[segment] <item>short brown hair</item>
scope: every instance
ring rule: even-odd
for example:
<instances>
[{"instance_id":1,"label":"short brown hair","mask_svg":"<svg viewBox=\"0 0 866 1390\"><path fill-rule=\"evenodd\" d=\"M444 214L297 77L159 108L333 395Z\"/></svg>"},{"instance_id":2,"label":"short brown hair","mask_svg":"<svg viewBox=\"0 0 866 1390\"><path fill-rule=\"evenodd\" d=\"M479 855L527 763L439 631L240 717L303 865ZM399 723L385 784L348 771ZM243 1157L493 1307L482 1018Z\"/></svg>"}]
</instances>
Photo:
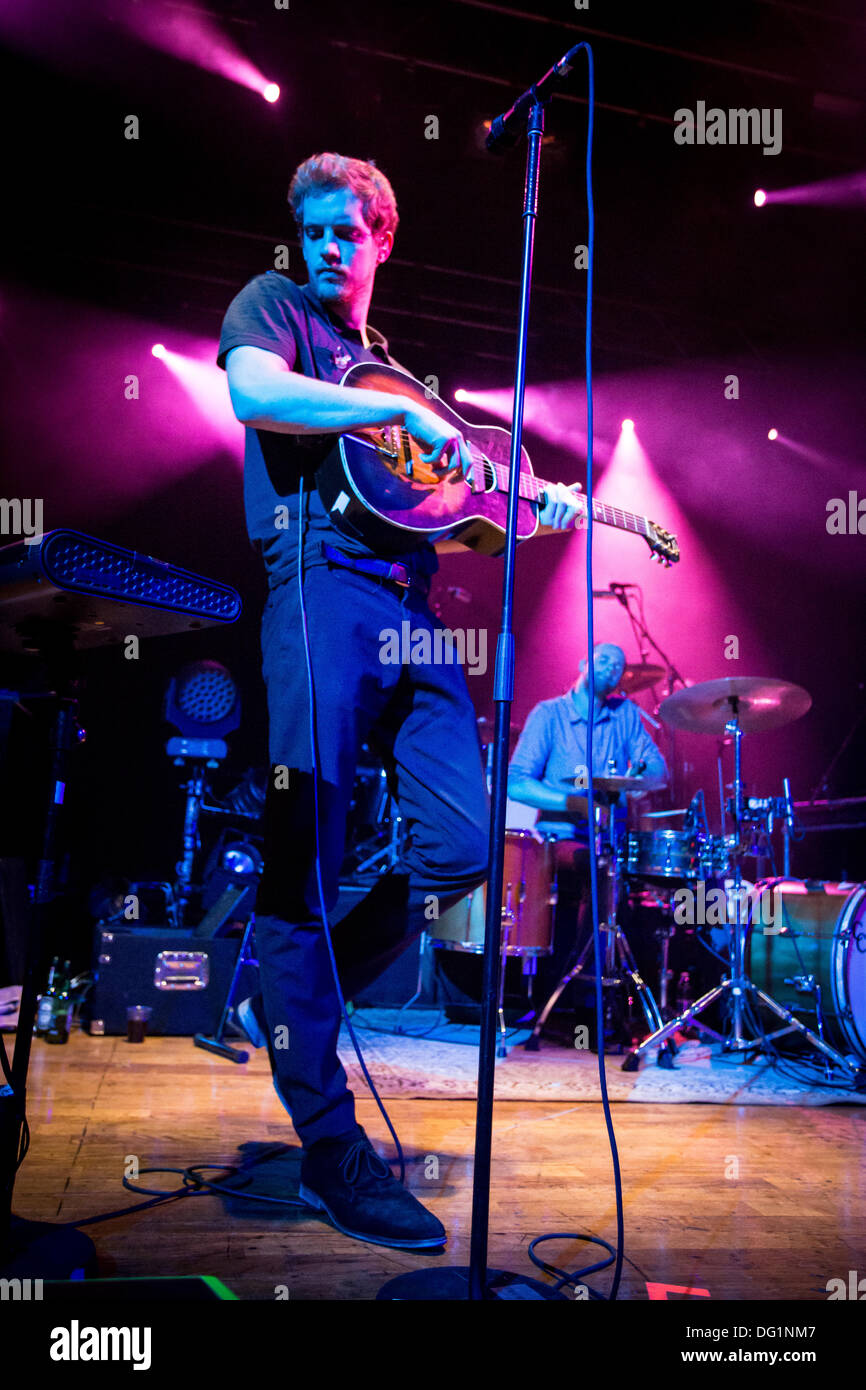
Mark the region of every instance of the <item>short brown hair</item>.
<instances>
[{"instance_id":1,"label":"short brown hair","mask_svg":"<svg viewBox=\"0 0 866 1390\"><path fill-rule=\"evenodd\" d=\"M303 203L306 196L348 188L361 201L365 220L373 233L395 232L399 221L395 196L389 179L372 163L329 152L312 155L298 167L292 179L288 198L297 227L302 232Z\"/></svg>"}]
</instances>

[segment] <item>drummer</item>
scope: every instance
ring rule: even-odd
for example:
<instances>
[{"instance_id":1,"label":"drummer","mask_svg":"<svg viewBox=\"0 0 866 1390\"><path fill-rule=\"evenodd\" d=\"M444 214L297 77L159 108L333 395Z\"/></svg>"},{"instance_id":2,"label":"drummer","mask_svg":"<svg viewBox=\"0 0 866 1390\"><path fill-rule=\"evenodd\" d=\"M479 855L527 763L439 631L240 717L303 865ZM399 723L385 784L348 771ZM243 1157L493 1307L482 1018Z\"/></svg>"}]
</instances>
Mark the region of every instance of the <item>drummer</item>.
<instances>
[{"instance_id":1,"label":"drummer","mask_svg":"<svg viewBox=\"0 0 866 1390\"><path fill-rule=\"evenodd\" d=\"M513 800L538 809L536 831L562 839L586 839L587 802L580 788L586 786L587 759L588 665L586 657L580 663L578 679L565 694L538 703L529 715L509 766L508 795ZM666 786L669 774L664 759L645 728L638 705L624 697L612 697L622 679L626 663L624 652L616 645L604 643L594 647L593 778L614 774L640 777L643 792Z\"/></svg>"}]
</instances>

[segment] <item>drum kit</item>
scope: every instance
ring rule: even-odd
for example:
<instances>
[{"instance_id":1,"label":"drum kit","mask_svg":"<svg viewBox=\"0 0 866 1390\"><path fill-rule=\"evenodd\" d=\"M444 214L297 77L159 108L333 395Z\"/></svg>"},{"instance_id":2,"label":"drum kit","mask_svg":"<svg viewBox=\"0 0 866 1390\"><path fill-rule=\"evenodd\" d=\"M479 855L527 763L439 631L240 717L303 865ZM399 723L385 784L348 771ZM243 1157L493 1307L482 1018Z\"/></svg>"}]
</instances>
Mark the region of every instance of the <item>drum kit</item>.
<instances>
[{"instance_id":1,"label":"drum kit","mask_svg":"<svg viewBox=\"0 0 866 1390\"><path fill-rule=\"evenodd\" d=\"M727 1052L754 1055L785 1035L796 1034L823 1063L826 1074L866 1091L866 885L795 880L789 875L794 813L786 777L783 797L745 798L742 770L742 737L778 728L806 714L812 699L803 688L780 680L736 677L708 681L678 690L662 701L657 714L669 728L731 738L734 752L733 794L725 808L733 823L733 834L710 835L701 791L686 811L649 813L645 820L684 816L683 829L617 830L613 809L624 794L644 791L641 776L594 776L595 840L599 869L599 926L603 936L602 989L624 991L640 1004L649 1032L625 1057L622 1069L633 1072L654 1048L660 1066L671 1067L677 1051L676 1035L690 1027L719 1041ZM699 908L708 900L707 885L720 885L729 962L723 979L672 1018L667 1017L667 948L673 929L663 931L659 1003L642 977L617 916L624 902L649 891L676 922L673 904L691 896ZM556 846L526 828L506 831L500 1000L500 1055L505 1055L503 1002L506 959L521 957L526 975L533 975L538 957L552 954L556 877ZM433 947L481 955L483 949L485 889L481 887L442 915L428 934ZM781 821L784 838L784 876L749 884L742 875L743 860L768 841L774 820ZM577 977L595 981L585 971L592 949L591 937L535 1018L527 1050L536 1050L544 1024L566 986ZM631 694L657 680L660 668L627 667L621 688ZM709 1027L701 1016L712 1004L722 1005L723 1033ZM758 1010L774 1015L780 1026L765 1032Z\"/></svg>"}]
</instances>

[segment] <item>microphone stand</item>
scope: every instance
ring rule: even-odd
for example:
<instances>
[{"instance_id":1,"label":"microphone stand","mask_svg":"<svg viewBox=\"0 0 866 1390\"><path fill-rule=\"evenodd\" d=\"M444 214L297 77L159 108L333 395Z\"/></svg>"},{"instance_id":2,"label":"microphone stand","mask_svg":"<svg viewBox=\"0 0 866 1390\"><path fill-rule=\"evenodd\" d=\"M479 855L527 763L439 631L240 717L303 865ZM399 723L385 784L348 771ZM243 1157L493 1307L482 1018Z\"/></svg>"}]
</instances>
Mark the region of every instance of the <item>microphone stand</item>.
<instances>
[{"instance_id":1,"label":"microphone stand","mask_svg":"<svg viewBox=\"0 0 866 1390\"><path fill-rule=\"evenodd\" d=\"M625 609L632 627L633 634L640 651L642 661L646 661L651 646L658 655L666 667L666 689L668 697L675 692L677 681L684 689L687 683L681 673L651 635L644 616L642 590L638 584L611 584L610 589L616 599ZM686 797L686 788L678 785L678 762L675 729L667 728L666 737L667 751L672 780L670 789L676 806ZM640 596L637 608L633 609L631 597L627 591L636 589ZM659 706L657 701L652 713L657 715Z\"/></svg>"},{"instance_id":2,"label":"microphone stand","mask_svg":"<svg viewBox=\"0 0 866 1390\"><path fill-rule=\"evenodd\" d=\"M523 214L523 242L511 441L510 468L500 631L497 646L494 688L495 720L489 866L486 905L475 1149L469 1268L455 1266L418 1271L389 1280L378 1293L378 1299L459 1300L538 1299L564 1301L566 1296L538 1280L487 1267L492 1137L492 1115L494 1094L502 900L510 720L514 679L513 597L514 593L517 510L521 459L528 329L541 150L546 99L537 99L535 87L531 102L521 99L527 115L527 155Z\"/></svg>"}]
</instances>

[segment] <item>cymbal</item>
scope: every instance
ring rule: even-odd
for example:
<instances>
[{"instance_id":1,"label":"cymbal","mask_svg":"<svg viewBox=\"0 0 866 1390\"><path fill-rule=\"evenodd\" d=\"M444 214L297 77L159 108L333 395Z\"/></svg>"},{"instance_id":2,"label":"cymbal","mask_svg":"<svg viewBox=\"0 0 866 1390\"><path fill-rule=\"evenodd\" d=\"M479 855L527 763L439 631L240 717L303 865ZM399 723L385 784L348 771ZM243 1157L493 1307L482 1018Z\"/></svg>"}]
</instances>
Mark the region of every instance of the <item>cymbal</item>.
<instances>
[{"instance_id":1,"label":"cymbal","mask_svg":"<svg viewBox=\"0 0 866 1390\"><path fill-rule=\"evenodd\" d=\"M646 789L646 779L640 776L611 775L593 777L593 787L598 790L612 793L641 791Z\"/></svg>"},{"instance_id":2,"label":"cymbal","mask_svg":"<svg viewBox=\"0 0 866 1390\"><path fill-rule=\"evenodd\" d=\"M812 703L811 696L803 687L774 678L727 677L700 683L675 692L663 701L658 712L660 718L670 727L701 733L721 734L734 712L733 700L737 701L739 724L743 732L760 732L780 727L799 718L807 712Z\"/></svg>"},{"instance_id":3,"label":"cymbal","mask_svg":"<svg viewBox=\"0 0 866 1390\"><path fill-rule=\"evenodd\" d=\"M666 676L665 667L648 663L642 663L626 664L618 689L627 694L635 693L650 687Z\"/></svg>"},{"instance_id":4,"label":"cymbal","mask_svg":"<svg viewBox=\"0 0 866 1390\"><path fill-rule=\"evenodd\" d=\"M616 774L593 776L593 788L595 793L616 795L621 792L634 792L648 790L646 779L640 776L629 776ZM587 790L586 786L577 784L575 779L565 779L562 785L579 797Z\"/></svg>"}]
</instances>

